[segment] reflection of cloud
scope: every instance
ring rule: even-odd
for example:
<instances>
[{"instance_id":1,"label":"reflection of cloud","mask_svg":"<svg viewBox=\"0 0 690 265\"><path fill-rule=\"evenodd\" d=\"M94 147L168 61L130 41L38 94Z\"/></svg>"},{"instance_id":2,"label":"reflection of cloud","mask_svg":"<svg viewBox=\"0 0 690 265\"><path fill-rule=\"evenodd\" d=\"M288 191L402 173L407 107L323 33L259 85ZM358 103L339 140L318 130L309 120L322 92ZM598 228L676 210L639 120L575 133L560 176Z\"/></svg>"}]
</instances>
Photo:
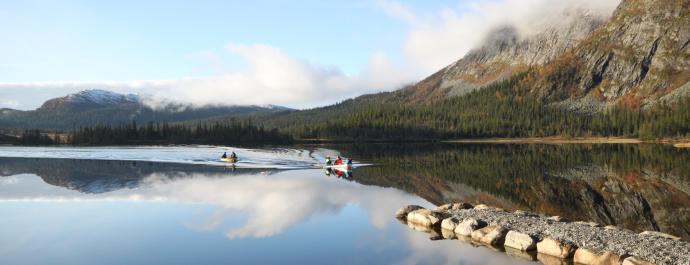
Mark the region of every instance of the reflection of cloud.
<instances>
[{"instance_id":1,"label":"reflection of cloud","mask_svg":"<svg viewBox=\"0 0 690 265\"><path fill-rule=\"evenodd\" d=\"M429 204L416 197L395 189L361 185L332 178L321 177L321 170L297 170L280 172L274 175L242 175L231 177L220 174L192 174L172 179L164 175L154 174L144 179L141 186L135 189L124 189L102 194L84 194L51 186L50 189L41 188L49 185L39 183L39 178L32 179L23 184L20 182L17 186L27 190L11 193L0 192L0 201L143 201L203 204L218 207L207 219L191 227L205 230L219 228L229 215L241 214L246 217L243 224L238 227L230 228L226 233L229 238L256 237L267 237L283 232L291 226L308 220L315 215L336 213L349 204L356 204L367 211L372 225L381 229L389 223L395 210L403 204ZM320 177L313 177L316 172Z\"/></svg>"},{"instance_id":2,"label":"reflection of cloud","mask_svg":"<svg viewBox=\"0 0 690 265\"><path fill-rule=\"evenodd\" d=\"M473 247L470 243L458 240L450 240L430 241L429 234L418 231L413 231L412 229L404 228L408 230L405 234L405 238L409 253L404 259L396 263L404 265L410 264L460 264L471 265L475 264L488 265L517 264L534 264L531 262L525 261L513 258L508 256L503 253L498 253L485 247Z\"/></svg>"}]
</instances>

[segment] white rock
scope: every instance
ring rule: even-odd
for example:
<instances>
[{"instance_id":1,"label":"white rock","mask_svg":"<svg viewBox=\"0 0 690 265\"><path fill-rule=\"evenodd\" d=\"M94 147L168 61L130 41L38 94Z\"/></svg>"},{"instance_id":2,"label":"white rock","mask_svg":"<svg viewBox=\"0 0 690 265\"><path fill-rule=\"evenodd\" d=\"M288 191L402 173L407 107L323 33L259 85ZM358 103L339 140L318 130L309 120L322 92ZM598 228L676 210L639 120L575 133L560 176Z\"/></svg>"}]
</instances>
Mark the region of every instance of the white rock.
<instances>
[{"instance_id":1,"label":"white rock","mask_svg":"<svg viewBox=\"0 0 690 265\"><path fill-rule=\"evenodd\" d=\"M644 231L640 233L640 235L649 236L653 236L666 238L674 240L679 240L682 238L664 233L656 231Z\"/></svg>"},{"instance_id":2,"label":"white rock","mask_svg":"<svg viewBox=\"0 0 690 265\"><path fill-rule=\"evenodd\" d=\"M473 231L471 234L472 239L479 242L489 245L493 246L497 246L503 243L508 230L501 226L489 226Z\"/></svg>"},{"instance_id":3,"label":"white rock","mask_svg":"<svg viewBox=\"0 0 690 265\"><path fill-rule=\"evenodd\" d=\"M433 211L426 209L419 209L408 213L407 217L407 221L418 225L430 227L438 227L443 219L447 217L447 215L443 213Z\"/></svg>"},{"instance_id":4,"label":"white rock","mask_svg":"<svg viewBox=\"0 0 690 265\"><path fill-rule=\"evenodd\" d=\"M400 219L405 218L406 218L409 213L416 210L423 209L423 207L416 205L409 205L398 209L395 213L395 217Z\"/></svg>"},{"instance_id":5,"label":"white rock","mask_svg":"<svg viewBox=\"0 0 690 265\"><path fill-rule=\"evenodd\" d=\"M595 259L596 259L603 254L602 253L598 251L591 250L582 248L578 248L574 253L573 261L576 263L589 265L593 263Z\"/></svg>"},{"instance_id":6,"label":"white rock","mask_svg":"<svg viewBox=\"0 0 690 265\"><path fill-rule=\"evenodd\" d=\"M654 265L654 264L641 259L637 257L627 257L622 263L622 265Z\"/></svg>"},{"instance_id":7,"label":"white rock","mask_svg":"<svg viewBox=\"0 0 690 265\"><path fill-rule=\"evenodd\" d=\"M454 217L444 219L441 223L441 228L445 230L454 231L457 226L460 222L460 220Z\"/></svg>"},{"instance_id":8,"label":"white rock","mask_svg":"<svg viewBox=\"0 0 690 265\"><path fill-rule=\"evenodd\" d=\"M514 231L509 231L506 236L504 246L523 251L535 250L536 246L536 240L530 236L526 234Z\"/></svg>"},{"instance_id":9,"label":"white rock","mask_svg":"<svg viewBox=\"0 0 690 265\"><path fill-rule=\"evenodd\" d=\"M537 252L548 255L564 259L572 257L574 252L576 248L571 244L562 242L549 238L545 238L545 239L538 243L537 244Z\"/></svg>"},{"instance_id":10,"label":"white rock","mask_svg":"<svg viewBox=\"0 0 690 265\"><path fill-rule=\"evenodd\" d=\"M470 219L466 219L457 225L455 229L455 233L462 236L471 236L472 232L476 230L485 226L486 226L486 223L480 220L469 218Z\"/></svg>"}]
</instances>

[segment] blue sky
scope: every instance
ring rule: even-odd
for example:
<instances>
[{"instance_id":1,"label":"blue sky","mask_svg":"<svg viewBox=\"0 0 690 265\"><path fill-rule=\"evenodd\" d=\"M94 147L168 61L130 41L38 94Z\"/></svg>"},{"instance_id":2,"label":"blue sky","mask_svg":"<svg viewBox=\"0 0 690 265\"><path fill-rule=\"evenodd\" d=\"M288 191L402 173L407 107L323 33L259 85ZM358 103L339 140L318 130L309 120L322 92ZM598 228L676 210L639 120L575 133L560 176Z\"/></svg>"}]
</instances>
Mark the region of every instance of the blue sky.
<instances>
[{"instance_id":1,"label":"blue sky","mask_svg":"<svg viewBox=\"0 0 690 265\"><path fill-rule=\"evenodd\" d=\"M0 108L34 109L47 99L86 89L105 89L117 92L147 95L151 104L178 101L197 105L218 104L276 104L299 108L321 106L366 93L393 90L417 81L462 57L468 51L479 44L488 30L500 24L517 23L552 12L564 3L588 3L615 2L619 0L450 0L428 1L377 0L323 1L308 0L298 1L277 0L241 1L69 1L0 0Z\"/></svg>"},{"instance_id":2,"label":"blue sky","mask_svg":"<svg viewBox=\"0 0 690 265\"><path fill-rule=\"evenodd\" d=\"M399 56L406 29L405 22L388 15L373 1L5 1L0 12L3 22L0 26L3 39L0 43L2 53L0 82L75 81L165 79L212 74L211 70L200 66L198 54L211 52L222 53L222 47L229 42L267 44L281 49L290 55L317 63L336 66L348 73L354 73L366 66L370 54L376 51L385 51L393 57ZM450 5L451 1L422 5L420 1L407 4L431 10L444 4ZM238 68L244 62L228 55L226 62Z\"/></svg>"}]
</instances>

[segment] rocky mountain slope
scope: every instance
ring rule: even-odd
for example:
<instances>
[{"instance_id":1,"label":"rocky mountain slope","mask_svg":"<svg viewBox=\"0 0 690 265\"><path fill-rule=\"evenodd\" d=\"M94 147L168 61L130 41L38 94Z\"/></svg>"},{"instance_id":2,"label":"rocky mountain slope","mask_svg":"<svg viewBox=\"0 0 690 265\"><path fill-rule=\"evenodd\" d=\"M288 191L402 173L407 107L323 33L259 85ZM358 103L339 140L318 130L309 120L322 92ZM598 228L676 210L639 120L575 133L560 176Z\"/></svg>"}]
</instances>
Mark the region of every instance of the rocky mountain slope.
<instances>
[{"instance_id":1,"label":"rocky mountain slope","mask_svg":"<svg viewBox=\"0 0 690 265\"><path fill-rule=\"evenodd\" d=\"M289 110L288 108L273 106L214 106L196 107L188 105L172 103L158 108L153 108L145 104L141 97L133 94L125 95L103 90L86 90L77 93L49 100L36 110L24 111L5 109L0 110L0 128L31 128L54 129L70 129L74 127L87 126L98 124L120 124L135 121L142 123L149 122L174 122L205 119L220 116L233 116L260 113L274 113Z\"/></svg>"},{"instance_id":2,"label":"rocky mountain slope","mask_svg":"<svg viewBox=\"0 0 690 265\"><path fill-rule=\"evenodd\" d=\"M674 101L690 92L690 37L690 0L623 0L611 18L588 38L572 49L560 55L550 63L540 67L526 81L524 86L541 96L557 100L566 100L563 105L571 109L589 112L601 110L605 106L621 102L633 106L653 107L656 103Z\"/></svg>"},{"instance_id":3,"label":"rocky mountain slope","mask_svg":"<svg viewBox=\"0 0 690 265\"><path fill-rule=\"evenodd\" d=\"M606 16L583 9L564 10L562 20L549 25L543 26L543 29L534 33L521 33L515 26L507 25L494 30L487 35L483 45L472 50L462 58L422 81L403 90L406 101L418 103L432 101L465 94L497 81L505 79L530 67L538 66L548 63L564 52L574 47L584 40L605 21Z\"/></svg>"}]
</instances>

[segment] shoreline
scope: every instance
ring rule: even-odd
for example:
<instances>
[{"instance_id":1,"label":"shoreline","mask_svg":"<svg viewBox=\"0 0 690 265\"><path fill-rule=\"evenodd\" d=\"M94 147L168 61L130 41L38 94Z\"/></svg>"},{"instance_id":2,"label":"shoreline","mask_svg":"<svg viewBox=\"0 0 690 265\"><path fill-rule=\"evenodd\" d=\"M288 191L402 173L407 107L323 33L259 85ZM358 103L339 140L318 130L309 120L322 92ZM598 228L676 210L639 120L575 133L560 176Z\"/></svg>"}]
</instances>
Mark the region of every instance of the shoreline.
<instances>
[{"instance_id":1,"label":"shoreline","mask_svg":"<svg viewBox=\"0 0 690 265\"><path fill-rule=\"evenodd\" d=\"M546 217L522 211L508 212L502 209L481 205L473 206L466 203L456 203L439 206L434 209L426 209L419 206L412 205L401 208L395 214L396 218L405 223L412 229L429 233L431 240L454 239L503 251L509 255L534 261L539 260L546 264L621 264L625 265L642 264L690 264L690 243L671 235L653 231L638 233L613 226L603 226L593 222L567 222L556 216Z\"/></svg>"},{"instance_id":2,"label":"shoreline","mask_svg":"<svg viewBox=\"0 0 690 265\"><path fill-rule=\"evenodd\" d=\"M464 139L459 139L444 141L442 142L453 143L461 143L470 144L475 143L498 144L509 144L513 143L522 144L674 144L675 147L690 147L690 142L686 139L665 139L643 140L639 138L611 137L577 137L573 138L557 137L529 137L525 138L486 138Z\"/></svg>"}]
</instances>

